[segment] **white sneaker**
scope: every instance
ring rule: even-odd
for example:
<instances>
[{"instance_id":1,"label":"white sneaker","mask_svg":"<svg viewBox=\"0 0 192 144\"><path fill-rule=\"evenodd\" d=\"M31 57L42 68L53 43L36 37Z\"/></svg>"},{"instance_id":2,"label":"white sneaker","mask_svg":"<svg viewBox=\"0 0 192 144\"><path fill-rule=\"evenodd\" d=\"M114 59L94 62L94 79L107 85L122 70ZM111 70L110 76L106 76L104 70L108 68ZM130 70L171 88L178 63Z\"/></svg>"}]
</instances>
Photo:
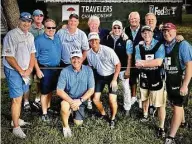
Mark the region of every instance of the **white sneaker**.
<instances>
[{"instance_id":1,"label":"white sneaker","mask_svg":"<svg viewBox=\"0 0 192 144\"><path fill-rule=\"evenodd\" d=\"M132 106L137 100L137 97L136 96L131 98L131 102Z\"/></svg>"},{"instance_id":2,"label":"white sneaker","mask_svg":"<svg viewBox=\"0 0 192 144\"><path fill-rule=\"evenodd\" d=\"M13 133L15 136L20 138L23 139L26 137L25 133L24 133L20 127L21 126L14 128L13 129Z\"/></svg>"},{"instance_id":3,"label":"white sneaker","mask_svg":"<svg viewBox=\"0 0 192 144\"><path fill-rule=\"evenodd\" d=\"M65 128L63 126L63 134L65 138L70 137L72 137L72 133L70 128L69 127Z\"/></svg>"},{"instance_id":4,"label":"white sneaker","mask_svg":"<svg viewBox=\"0 0 192 144\"><path fill-rule=\"evenodd\" d=\"M90 99L87 103L87 109L91 110L92 108L92 101Z\"/></svg>"},{"instance_id":5,"label":"white sneaker","mask_svg":"<svg viewBox=\"0 0 192 144\"><path fill-rule=\"evenodd\" d=\"M19 125L20 126L31 125L31 123L27 122L23 121L25 120L19 119L19 123L18 121ZM14 125L12 120L11 123L12 128Z\"/></svg>"}]
</instances>

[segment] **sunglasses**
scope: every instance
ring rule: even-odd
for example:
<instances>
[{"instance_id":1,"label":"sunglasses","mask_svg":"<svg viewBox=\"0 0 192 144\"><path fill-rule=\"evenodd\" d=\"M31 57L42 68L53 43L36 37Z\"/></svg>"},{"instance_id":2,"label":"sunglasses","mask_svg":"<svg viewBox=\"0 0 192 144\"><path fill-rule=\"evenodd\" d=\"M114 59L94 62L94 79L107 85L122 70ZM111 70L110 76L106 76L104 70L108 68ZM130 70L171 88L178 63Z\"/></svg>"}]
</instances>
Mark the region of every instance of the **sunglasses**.
<instances>
[{"instance_id":1,"label":"sunglasses","mask_svg":"<svg viewBox=\"0 0 192 144\"><path fill-rule=\"evenodd\" d=\"M121 29L121 27L113 27L113 29Z\"/></svg>"},{"instance_id":2,"label":"sunglasses","mask_svg":"<svg viewBox=\"0 0 192 144\"><path fill-rule=\"evenodd\" d=\"M56 27L46 27L46 29L56 29Z\"/></svg>"}]
</instances>

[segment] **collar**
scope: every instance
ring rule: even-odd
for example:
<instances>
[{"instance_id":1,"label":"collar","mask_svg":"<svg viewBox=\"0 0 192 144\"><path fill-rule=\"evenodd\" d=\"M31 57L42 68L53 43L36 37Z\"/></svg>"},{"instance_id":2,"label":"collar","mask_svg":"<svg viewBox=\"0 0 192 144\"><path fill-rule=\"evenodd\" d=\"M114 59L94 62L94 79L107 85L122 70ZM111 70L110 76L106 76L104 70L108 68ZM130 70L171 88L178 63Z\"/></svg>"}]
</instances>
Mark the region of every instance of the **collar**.
<instances>
[{"instance_id":1,"label":"collar","mask_svg":"<svg viewBox=\"0 0 192 144\"><path fill-rule=\"evenodd\" d=\"M72 34L70 33L68 28L66 28L66 32L70 35L78 35L79 31L78 27L75 32L75 33Z\"/></svg>"},{"instance_id":2,"label":"collar","mask_svg":"<svg viewBox=\"0 0 192 144\"><path fill-rule=\"evenodd\" d=\"M96 55L100 53L101 53L102 49L102 47L103 46L99 45L99 49L98 52L93 51L92 47L91 49L92 53Z\"/></svg>"},{"instance_id":3,"label":"collar","mask_svg":"<svg viewBox=\"0 0 192 144\"><path fill-rule=\"evenodd\" d=\"M131 27L130 25L130 30L133 32L138 32L140 28L140 25L139 25L136 30L133 30Z\"/></svg>"},{"instance_id":4,"label":"collar","mask_svg":"<svg viewBox=\"0 0 192 144\"><path fill-rule=\"evenodd\" d=\"M152 39L152 40L150 44L150 47L147 47L145 43L145 41L143 45L143 46L148 49L152 49L154 46L158 41L153 38Z\"/></svg>"},{"instance_id":5,"label":"collar","mask_svg":"<svg viewBox=\"0 0 192 144\"><path fill-rule=\"evenodd\" d=\"M172 43L169 43L165 42L165 46L168 47L173 47L175 45L176 41L175 37L171 42Z\"/></svg>"},{"instance_id":6,"label":"collar","mask_svg":"<svg viewBox=\"0 0 192 144\"><path fill-rule=\"evenodd\" d=\"M77 72L73 67L74 66L70 65L71 70L75 73L77 73L81 72L84 68L84 66L82 64L80 71Z\"/></svg>"},{"instance_id":7,"label":"collar","mask_svg":"<svg viewBox=\"0 0 192 144\"><path fill-rule=\"evenodd\" d=\"M41 28L38 28L35 23L32 23L31 27L35 29L44 29L44 25L42 23Z\"/></svg>"},{"instance_id":8,"label":"collar","mask_svg":"<svg viewBox=\"0 0 192 144\"><path fill-rule=\"evenodd\" d=\"M55 36L55 34L53 37L49 37L46 33L44 33L44 37L48 39L54 40Z\"/></svg>"},{"instance_id":9,"label":"collar","mask_svg":"<svg viewBox=\"0 0 192 144\"><path fill-rule=\"evenodd\" d=\"M28 31L27 34L22 31L18 26L16 29L17 30L19 34L29 36L30 34Z\"/></svg>"}]
</instances>

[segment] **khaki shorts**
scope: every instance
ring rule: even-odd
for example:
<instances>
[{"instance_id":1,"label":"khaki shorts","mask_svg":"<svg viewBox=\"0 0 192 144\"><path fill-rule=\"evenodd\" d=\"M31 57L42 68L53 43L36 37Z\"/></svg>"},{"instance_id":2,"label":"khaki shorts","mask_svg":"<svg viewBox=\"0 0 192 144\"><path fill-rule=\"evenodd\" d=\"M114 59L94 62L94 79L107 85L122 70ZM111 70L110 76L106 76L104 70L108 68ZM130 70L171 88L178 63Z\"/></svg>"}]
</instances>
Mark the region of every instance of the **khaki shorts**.
<instances>
[{"instance_id":1,"label":"khaki shorts","mask_svg":"<svg viewBox=\"0 0 192 144\"><path fill-rule=\"evenodd\" d=\"M152 91L140 88L141 98L142 101L144 101L148 99L150 100L151 104L153 104L153 106L158 107L166 106L167 94L166 90L164 89L165 83L164 86L163 85L162 89L156 91Z\"/></svg>"}]
</instances>

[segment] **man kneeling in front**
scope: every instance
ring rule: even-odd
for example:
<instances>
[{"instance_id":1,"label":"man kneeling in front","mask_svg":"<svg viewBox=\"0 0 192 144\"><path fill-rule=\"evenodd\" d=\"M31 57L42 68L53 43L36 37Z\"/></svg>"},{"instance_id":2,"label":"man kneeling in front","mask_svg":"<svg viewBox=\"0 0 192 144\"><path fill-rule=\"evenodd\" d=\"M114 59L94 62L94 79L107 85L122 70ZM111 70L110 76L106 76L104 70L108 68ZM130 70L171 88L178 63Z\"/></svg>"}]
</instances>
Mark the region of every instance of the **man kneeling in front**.
<instances>
[{"instance_id":1,"label":"man kneeling in front","mask_svg":"<svg viewBox=\"0 0 192 144\"><path fill-rule=\"evenodd\" d=\"M69 117L71 112L73 112L73 117L75 125L79 125L83 124L83 121L85 113L84 111L85 107L85 101L94 93L94 89L95 83L92 69L88 66L82 65L83 59L81 51L74 51L72 52L71 53L71 65L67 67L62 70L58 81L57 88L57 95L58 95L62 98L61 107L61 114L63 126L63 131L64 137L71 137L72 135L71 130L68 123Z\"/></svg>"}]
</instances>

